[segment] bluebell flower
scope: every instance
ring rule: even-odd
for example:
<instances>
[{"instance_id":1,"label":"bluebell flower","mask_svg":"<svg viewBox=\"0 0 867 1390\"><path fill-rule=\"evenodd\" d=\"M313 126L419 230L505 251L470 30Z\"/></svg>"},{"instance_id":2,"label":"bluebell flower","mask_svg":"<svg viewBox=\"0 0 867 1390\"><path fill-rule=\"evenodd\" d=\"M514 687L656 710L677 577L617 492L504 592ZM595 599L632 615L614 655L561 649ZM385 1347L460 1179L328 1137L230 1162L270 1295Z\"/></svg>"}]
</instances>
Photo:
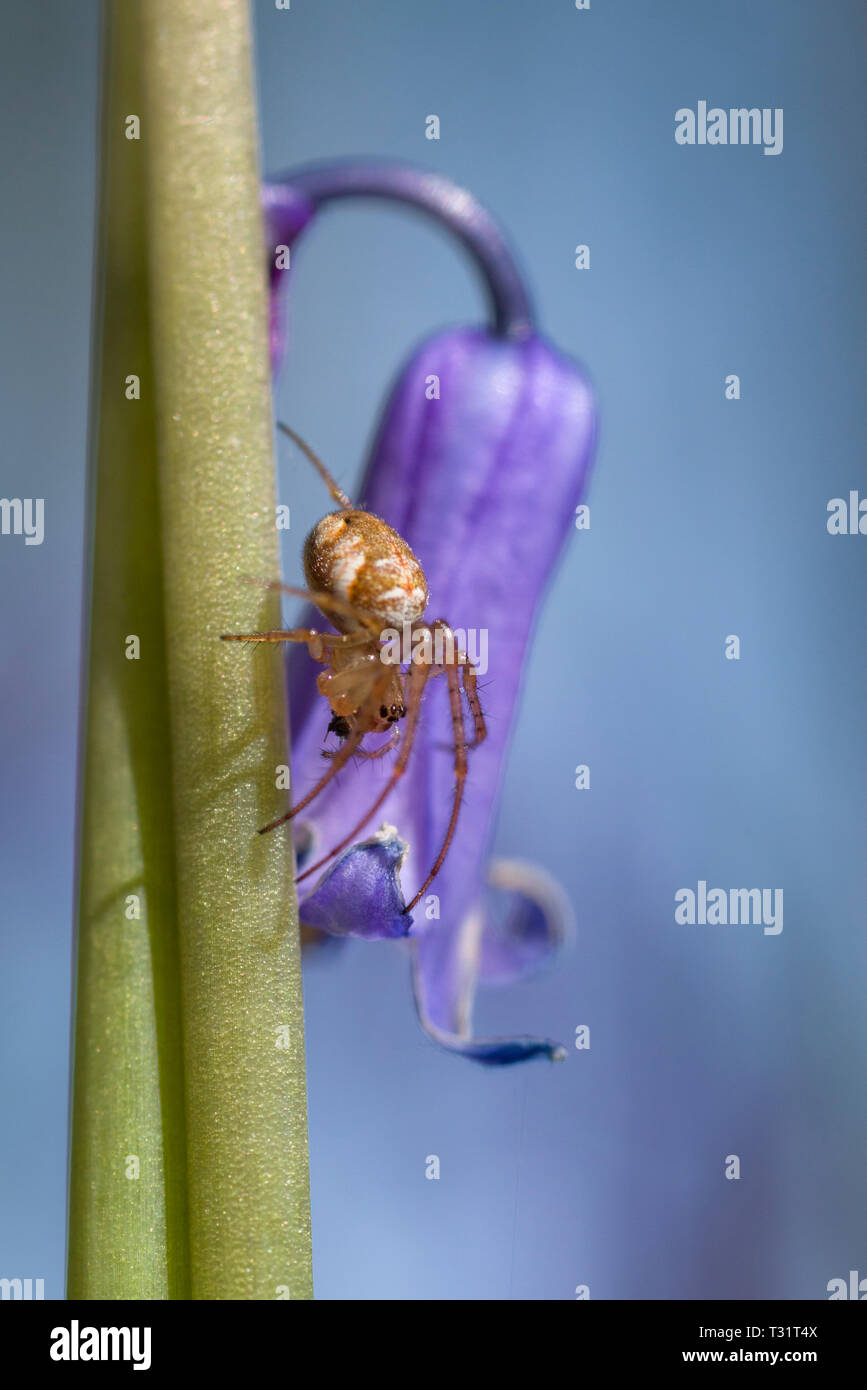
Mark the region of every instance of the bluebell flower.
<instances>
[{"instance_id":1,"label":"bluebell flower","mask_svg":"<svg viewBox=\"0 0 867 1390\"><path fill-rule=\"evenodd\" d=\"M293 244L326 203L347 196L385 197L427 210L455 232L477 262L489 292L492 326L441 331L422 345L402 370L386 405L356 503L385 520L403 536L425 569L430 596L427 614L487 642L488 671L482 695L489 736L470 754L469 779L456 835L441 871L410 915L403 910L430 868L450 815L454 778L446 681L430 680L410 768L378 813L384 828L344 851L319 879L303 881L304 868L341 841L382 788L386 759L348 767L313 801L297 829L302 922L334 936L405 937L412 960L413 987L420 1021L437 1044L486 1064L505 1064L540 1055L561 1057L564 1050L548 1038L473 1038L472 1007L479 983L508 983L544 963L563 938L570 911L561 892L543 870L517 861L488 861L503 768L536 612L586 486L597 429L593 394L582 370L536 333L523 284L498 228L470 195L441 177L394 165L348 164L300 170L270 184L265 195L270 247ZM318 667L301 651L290 662L293 784L297 801L319 777L329 712L315 684ZM272 341L278 357L284 339L278 273L273 280Z\"/></svg>"}]
</instances>

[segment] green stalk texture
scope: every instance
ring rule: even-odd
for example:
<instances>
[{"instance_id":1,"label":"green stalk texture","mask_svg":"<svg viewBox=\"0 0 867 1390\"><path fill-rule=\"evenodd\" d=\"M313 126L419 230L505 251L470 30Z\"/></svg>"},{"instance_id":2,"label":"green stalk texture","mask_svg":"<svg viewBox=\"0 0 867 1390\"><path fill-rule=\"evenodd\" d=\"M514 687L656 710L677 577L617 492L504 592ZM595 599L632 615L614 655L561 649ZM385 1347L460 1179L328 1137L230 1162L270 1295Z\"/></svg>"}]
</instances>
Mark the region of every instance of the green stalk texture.
<instances>
[{"instance_id":1,"label":"green stalk texture","mask_svg":"<svg viewBox=\"0 0 867 1390\"><path fill-rule=\"evenodd\" d=\"M126 116L142 114L138 3L108 5L103 46L102 145L95 304L89 503L91 529L89 666L85 674L86 711L81 764L80 866L70 1183L68 1298L89 1300L189 1298L183 1070L168 721L152 355L148 318L143 143L125 138ZM140 378L140 399L135 400L131 376Z\"/></svg>"},{"instance_id":2,"label":"green stalk texture","mask_svg":"<svg viewBox=\"0 0 867 1390\"><path fill-rule=\"evenodd\" d=\"M83 1266L75 1251L85 1245L90 1294L70 1275L70 1296L120 1296L109 1284L134 1240L153 1240L151 1283L124 1296L257 1299L312 1298L302 997L291 845L286 831L259 837L255 829L286 807L276 782L287 761L283 667L271 649L220 643L220 633L253 631L278 625L278 601L255 583L278 575L264 269L248 10L243 0L149 0L141 5L112 5L114 27L135 32L128 54L143 70L137 188L145 207L150 352L140 402L123 404L155 424L159 525L141 539L163 587L164 641L147 657L162 668L164 698L147 733L153 757L140 776L160 781L160 829L169 851L154 869L163 893L174 882L177 938L165 924L173 953L140 947L138 966L152 980L150 1013L142 990L139 1012L150 1024L148 1133L157 1134L164 1167L154 1182L164 1212L161 1265L159 1220L133 1227L118 1197L100 1234L85 1234L95 1212L94 1173L112 1172L109 1142L133 1104L128 1087L106 1076L108 1120L95 1126L88 1096L82 1094L82 1040L117 1034L117 1010L136 998L135 964L124 957L116 966L116 1002L96 997L109 972L82 969L88 952L83 867L73 1148L71 1271ZM87 745L82 862L104 870L98 840L103 823L105 770ZM98 454L112 454L105 471L154 473L153 448L145 462L132 455L130 429L120 444L107 433L113 409L100 417ZM145 736L136 696L122 712L126 746ZM92 659L99 626L100 472L99 476ZM174 1035L160 1024L160 997L175 988ZM112 377L133 371L110 348L106 332L102 359ZM164 1123L166 1106L182 1087L183 1123ZM119 572L127 565L114 534L101 538ZM177 1201L171 1187L177 1164L186 1177ZM115 669L105 683L127 685L135 678ZM127 663L141 680L147 655L143 641L140 661ZM153 935L154 925L144 911L135 930ZM126 1027L114 1068L126 1068ZM141 793L131 767L128 799ZM100 717L90 706L89 740Z\"/></svg>"}]
</instances>

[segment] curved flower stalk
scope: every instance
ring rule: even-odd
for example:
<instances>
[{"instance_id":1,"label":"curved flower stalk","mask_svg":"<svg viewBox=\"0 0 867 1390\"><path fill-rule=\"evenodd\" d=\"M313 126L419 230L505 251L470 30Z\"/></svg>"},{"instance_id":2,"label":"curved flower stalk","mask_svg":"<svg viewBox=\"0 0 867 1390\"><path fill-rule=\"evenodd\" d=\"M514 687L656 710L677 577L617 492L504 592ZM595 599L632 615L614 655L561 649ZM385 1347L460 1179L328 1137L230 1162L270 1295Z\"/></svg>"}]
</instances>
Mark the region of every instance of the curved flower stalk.
<instances>
[{"instance_id":1,"label":"curved flower stalk","mask_svg":"<svg viewBox=\"0 0 867 1390\"><path fill-rule=\"evenodd\" d=\"M293 244L325 204L349 196L383 197L427 210L457 234L480 268L491 306L492 326L439 332L417 350L401 373L385 409L357 502L396 527L425 567L430 593L428 612L468 634L468 654L487 663L484 701L489 737L470 756L470 777L455 839L438 878L410 916L402 910L430 868L448 822L454 777L445 681L430 681L410 769L378 813L386 827L350 848L302 896L301 921L336 936L409 938L415 996L421 1023L438 1044L484 1063L499 1064L564 1053L552 1040L522 1037L477 1039L472 1036L471 1009L478 982L508 982L543 961L561 940L569 912L558 889L542 871L517 862L486 862L498 792L534 616L586 483L597 429L593 396L583 372L537 334L522 283L498 229L468 193L441 177L398 166L347 164L300 170L268 185L265 198L271 248ZM304 824L296 828L302 870L327 852L376 798L383 776L380 762L366 762L342 774L313 802ZM321 756L328 716L315 686L315 666L301 657L290 666L296 799L321 776ZM278 363L285 339L277 271L272 274L272 350Z\"/></svg>"}]
</instances>

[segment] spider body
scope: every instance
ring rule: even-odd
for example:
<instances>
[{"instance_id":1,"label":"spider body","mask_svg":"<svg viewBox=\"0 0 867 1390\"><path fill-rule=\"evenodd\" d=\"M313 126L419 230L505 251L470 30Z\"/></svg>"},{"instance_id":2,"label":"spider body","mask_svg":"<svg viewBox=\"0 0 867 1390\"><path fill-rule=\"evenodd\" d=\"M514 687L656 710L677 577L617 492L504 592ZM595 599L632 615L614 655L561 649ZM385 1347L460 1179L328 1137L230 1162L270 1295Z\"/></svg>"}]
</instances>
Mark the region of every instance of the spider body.
<instances>
[{"instance_id":1,"label":"spider body","mask_svg":"<svg viewBox=\"0 0 867 1390\"><path fill-rule=\"evenodd\" d=\"M319 608L344 637L353 637L353 643L334 645L318 659L330 662L330 668L318 677L318 690L328 699L334 718L328 728L344 739L355 726L365 734L385 733L406 713L400 671L392 668L391 680L384 676L377 633L422 619L429 595L422 565L398 532L378 517L360 509L346 509L326 515L312 529L305 542L303 557L305 576L311 592L323 596ZM327 597L347 607L334 608L324 602ZM374 691L379 692L379 704L369 698Z\"/></svg>"},{"instance_id":2,"label":"spider body","mask_svg":"<svg viewBox=\"0 0 867 1390\"><path fill-rule=\"evenodd\" d=\"M397 749L390 777L360 822L325 856L299 875L300 882L350 845L393 790L406 770L420 717L424 689L431 675L446 674L451 719L456 783L450 817L443 844L427 877L406 908L408 914L440 870L455 831L467 774L467 752L485 739L486 729L478 696L475 670L465 653L458 648L451 628L440 618L429 624L424 617L428 599L427 582L421 564L401 535L383 520L353 505L306 443L283 423L280 427L310 458L341 510L327 514L313 527L304 544L303 564L309 592L280 584L268 586L313 602L337 631L303 628L254 634L225 634L224 640L305 643L312 658L327 668L317 677L317 687L328 703L332 714L327 729L343 741L337 751L325 753L331 766L308 793L287 812L261 829L263 834L290 820L311 803L353 755L376 760ZM405 660L406 670L384 658L385 630L428 636L427 649L438 655ZM365 736L389 733L387 741L372 750L361 746ZM469 708L474 728L473 739L466 738L464 700ZM402 742L399 723L405 719Z\"/></svg>"},{"instance_id":3,"label":"spider body","mask_svg":"<svg viewBox=\"0 0 867 1390\"><path fill-rule=\"evenodd\" d=\"M313 527L306 540L303 557L305 576L310 589L331 595L354 607L363 608L379 622L380 628L401 627L403 623L421 620L428 601L427 584L422 566L400 534L381 519L363 510L345 509L327 515ZM325 613L341 633L358 630L358 619L351 613Z\"/></svg>"}]
</instances>

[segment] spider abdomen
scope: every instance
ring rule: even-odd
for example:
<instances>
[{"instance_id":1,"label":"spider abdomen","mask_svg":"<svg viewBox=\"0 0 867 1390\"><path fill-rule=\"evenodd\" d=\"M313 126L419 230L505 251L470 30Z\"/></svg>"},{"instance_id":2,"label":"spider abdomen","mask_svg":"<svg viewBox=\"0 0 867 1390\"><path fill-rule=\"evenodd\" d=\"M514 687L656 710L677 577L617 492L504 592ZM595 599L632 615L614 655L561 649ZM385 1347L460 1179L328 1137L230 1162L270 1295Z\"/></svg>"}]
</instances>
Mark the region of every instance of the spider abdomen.
<instances>
[{"instance_id":1,"label":"spider abdomen","mask_svg":"<svg viewBox=\"0 0 867 1390\"><path fill-rule=\"evenodd\" d=\"M400 628L404 622L414 622L423 618L428 596L426 577L417 558L398 532L381 519L361 510L346 510L326 515L311 531L305 543L303 559L306 580L312 590L327 593L368 611L386 627ZM351 617L330 612L326 615L341 632L352 632L359 625Z\"/></svg>"}]
</instances>

